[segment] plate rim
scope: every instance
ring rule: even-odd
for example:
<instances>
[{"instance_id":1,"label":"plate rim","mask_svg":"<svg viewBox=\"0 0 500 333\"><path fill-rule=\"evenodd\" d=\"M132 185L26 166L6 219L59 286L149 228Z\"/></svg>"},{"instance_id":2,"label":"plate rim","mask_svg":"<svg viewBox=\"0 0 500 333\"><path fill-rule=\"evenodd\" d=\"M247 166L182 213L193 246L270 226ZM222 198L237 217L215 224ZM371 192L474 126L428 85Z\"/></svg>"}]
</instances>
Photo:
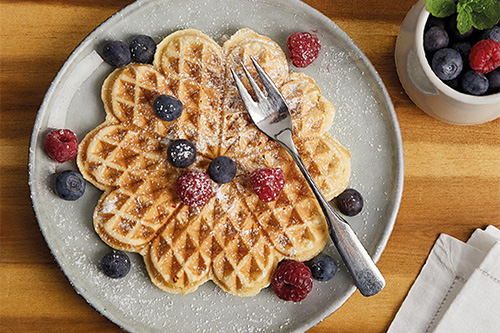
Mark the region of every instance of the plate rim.
<instances>
[{"instance_id":1,"label":"plate rim","mask_svg":"<svg viewBox=\"0 0 500 333\"><path fill-rule=\"evenodd\" d=\"M362 59L363 65L369 73L375 84L373 87L375 91L379 91L387 110L386 116L388 127L393 136L394 162L395 175L394 180L394 198L391 211L383 228L380 232L380 237L374 253L371 255L374 261L378 262L392 233L401 204L404 182L404 160L402 136L396 112L387 89L377 71L364 53L348 34L330 19L318 10L298 0L243 0L249 2L255 2L290 5L291 4L300 7L306 11L310 12L325 25L336 32L338 37L355 51L356 55ZM105 27L118 16L126 16L141 6L149 3L160 2L170 2L176 0L136 0L114 13L89 32L86 36L72 51L58 71L46 92L38 110L31 134L29 146L28 171L28 182L30 193L31 205L40 230L51 253L58 266L70 283L73 288L85 301L102 315L121 328L131 332L137 329L119 320L110 312L90 298L81 287L76 285L64 269L54 251L53 246L46 240L50 239L40 222L37 205L33 196L35 183L34 176L36 143L41 129L41 124L49 102L56 88L81 49L85 48L92 40L93 34L98 30ZM344 295L316 315L315 319L306 323L299 323L294 331L305 331L315 326L339 309L356 290L355 286L351 285Z\"/></svg>"}]
</instances>

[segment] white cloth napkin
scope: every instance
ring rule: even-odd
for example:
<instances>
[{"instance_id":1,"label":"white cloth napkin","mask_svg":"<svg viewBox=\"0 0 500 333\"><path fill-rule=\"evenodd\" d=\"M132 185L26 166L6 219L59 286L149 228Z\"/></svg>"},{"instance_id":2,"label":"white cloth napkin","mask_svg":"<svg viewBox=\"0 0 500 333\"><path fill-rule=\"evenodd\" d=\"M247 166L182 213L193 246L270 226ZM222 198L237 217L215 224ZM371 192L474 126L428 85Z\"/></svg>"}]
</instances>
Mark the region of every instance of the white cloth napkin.
<instances>
[{"instance_id":1,"label":"white cloth napkin","mask_svg":"<svg viewBox=\"0 0 500 333\"><path fill-rule=\"evenodd\" d=\"M435 332L445 333L458 332L477 333L500 332L500 230L493 226L488 226L485 230L477 229L466 243L444 234L440 235L419 275L410 290L407 296L389 328L388 333Z\"/></svg>"}]
</instances>

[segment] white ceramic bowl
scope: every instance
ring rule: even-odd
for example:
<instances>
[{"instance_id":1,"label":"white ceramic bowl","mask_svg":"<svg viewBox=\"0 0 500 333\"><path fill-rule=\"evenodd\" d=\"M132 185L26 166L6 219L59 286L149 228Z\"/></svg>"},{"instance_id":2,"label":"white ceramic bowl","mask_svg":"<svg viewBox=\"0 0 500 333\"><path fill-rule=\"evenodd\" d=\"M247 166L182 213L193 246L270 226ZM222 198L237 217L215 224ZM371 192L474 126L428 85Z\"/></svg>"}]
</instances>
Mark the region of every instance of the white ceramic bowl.
<instances>
[{"instance_id":1,"label":"white ceramic bowl","mask_svg":"<svg viewBox=\"0 0 500 333\"><path fill-rule=\"evenodd\" d=\"M460 125L469 125L485 123L500 117L500 93L484 96L475 96L462 93L451 88L441 81L433 72L426 59L423 47L423 38L425 25L429 15L425 7L424 0L420 0L408 13L401 26L397 37L395 49L395 59L397 72L404 89L413 102L422 110L429 115L437 119L448 123Z\"/></svg>"}]
</instances>

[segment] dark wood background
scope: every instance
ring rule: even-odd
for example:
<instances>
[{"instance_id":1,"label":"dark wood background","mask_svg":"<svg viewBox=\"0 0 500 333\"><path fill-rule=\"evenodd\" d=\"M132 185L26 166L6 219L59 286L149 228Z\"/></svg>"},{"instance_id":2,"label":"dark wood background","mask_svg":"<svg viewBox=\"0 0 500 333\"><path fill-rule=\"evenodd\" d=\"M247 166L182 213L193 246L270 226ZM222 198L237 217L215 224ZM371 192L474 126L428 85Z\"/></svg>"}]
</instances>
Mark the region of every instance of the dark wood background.
<instances>
[{"instance_id":1,"label":"dark wood background","mask_svg":"<svg viewBox=\"0 0 500 333\"><path fill-rule=\"evenodd\" d=\"M402 202L393 233L378 264L388 283L384 291L371 298L364 298L357 292L337 311L309 332L382 332L386 331L423 264L439 233L446 233L465 241L475 228L493 224L500 227L500 120L474 126L453 126L438 121L421 112L409 99L398 80L394 62L394 46L400 24L416 0L389 1L383 0L306 0L305 2L333 20L357 43L371 61L387 86L399 118L404 144L405 166L405 184ZM27 1L1 0L0 5L0 180L0 332L48 331L53 332L117 332L119 328L98 313L76 293L54 260L39 229L31 207L27 178L28 147L31 132L39 106L52 80L73 49L98 25L118 10L132 2L128 0L105 1L99 0L49 0Z\"/></svg>"}]
</instances>

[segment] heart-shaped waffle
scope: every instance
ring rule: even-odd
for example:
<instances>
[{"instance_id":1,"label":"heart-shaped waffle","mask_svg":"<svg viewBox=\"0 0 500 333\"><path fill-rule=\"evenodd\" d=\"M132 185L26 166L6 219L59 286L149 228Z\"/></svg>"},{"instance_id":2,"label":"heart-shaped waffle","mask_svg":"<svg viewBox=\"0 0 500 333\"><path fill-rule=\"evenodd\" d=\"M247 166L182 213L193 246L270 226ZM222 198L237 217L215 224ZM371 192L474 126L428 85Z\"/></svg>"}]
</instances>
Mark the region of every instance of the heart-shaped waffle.
<instances>
[{"instance_id":1,"label":"heart-shaped waffle","mask_svg":"<svg viewBox=\"0 0 500 333\"><path fill-rule=\"evenodd\" d=\"M94 226L101 239L115 249L137 252L143 256L152 281L160 288L169 292L186 294L211 279L224 290L238 296L253 296L269 284L274 270L281 259L288 258L302 261L310 259L322 250L329 237L325 221L317 201L297 167L286 151L259 131L252 123L237 93L229 69L241 70L241 62L249 63L249 55L254 56L280 89L289 104L292 115L297 147L309 171L327 198L331 199L346 188L350 173L350 153L327 133L333 119L334 107L322 94L312 78L300 73L289 73L285 54L275 42L248 29L240 30L221 46L199 31L189 29L177 31L166 37L157 47L153 65L131 64L115 70L103 84L102 97L107 115L105 122L86 135L80 144L77 164L85 179L104 191L94 211ZM211 160L223 154L236 162L238 173L228 184L214 184L215 195L203 207L189 207L182 203L174 190L178 177L187 170L206 171ZM262 202L250 187L249 176L254 169L280 167L285 173L285 187L275 202ZM186 169L175 168L168 161L166 152L168 143L176 139L188 139L197 147L196 161ZM160 93L180 98L184 106L183 115L173 122L162 121L154 115L152 103Z\"/></svg>"}]
</instances>

